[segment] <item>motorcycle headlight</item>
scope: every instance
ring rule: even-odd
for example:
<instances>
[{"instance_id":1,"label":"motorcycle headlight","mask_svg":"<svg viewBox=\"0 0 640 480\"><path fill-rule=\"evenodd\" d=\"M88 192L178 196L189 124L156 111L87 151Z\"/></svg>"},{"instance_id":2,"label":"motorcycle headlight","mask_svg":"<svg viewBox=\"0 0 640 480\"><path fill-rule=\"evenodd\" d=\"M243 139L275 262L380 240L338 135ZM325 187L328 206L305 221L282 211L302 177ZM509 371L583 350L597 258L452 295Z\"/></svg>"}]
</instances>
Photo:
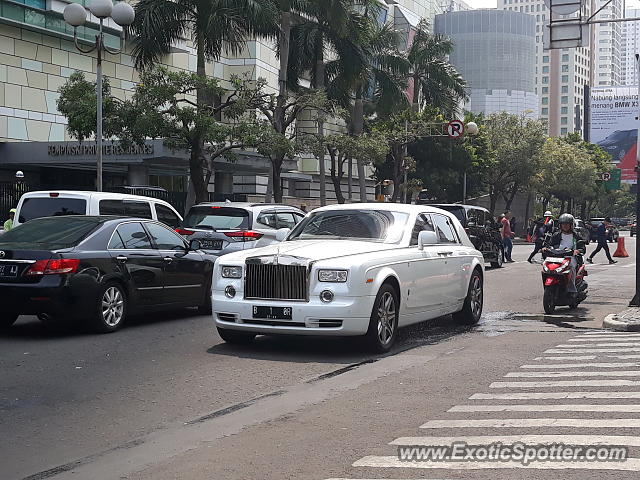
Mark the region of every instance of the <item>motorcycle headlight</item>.
<instances>
[{"instance_id":1,"label":"motorcycle headlight","mask_svg":"<svg viewBox=\"0 0 640 480\"><path fill-rule=\"evenodd\" d=\"M348 275L348 270L318 270L318 279L320 282L324 282L343 283L347 281Z\"/></svg>"},{"instance_id":2,"label":"motorcycle headlight","mask_svg":"<svg viewBox=\"0 0 640 480\"><path fill-rule=\"evenodd\" d=\"M243 270L241 266L222 266L221 269L221 274L223 278L229 278L238 279L242 278L242 276Z\"/></svg>"}]
</instances>

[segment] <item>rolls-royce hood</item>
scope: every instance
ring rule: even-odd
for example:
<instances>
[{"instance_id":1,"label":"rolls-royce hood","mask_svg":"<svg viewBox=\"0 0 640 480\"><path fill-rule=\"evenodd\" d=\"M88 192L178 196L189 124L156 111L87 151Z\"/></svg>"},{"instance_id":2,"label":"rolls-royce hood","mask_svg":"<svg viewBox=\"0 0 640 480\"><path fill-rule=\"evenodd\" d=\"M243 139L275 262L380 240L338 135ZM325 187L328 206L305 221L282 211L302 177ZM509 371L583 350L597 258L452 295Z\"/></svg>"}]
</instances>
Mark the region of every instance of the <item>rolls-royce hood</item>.
<instances>
[{"instance_id":1,"label":"rolls-royce hood","mask_svg":"<svg viewBox=\"0 0 640 480\"><path fill-rule=\"evenodd\" d=\"M366 253L375 252L398 248L397 245L360 241L338 240L299 240L295 241L288 241L259 248L247 250L223 256L220 261L243 261L249 258L268 257L276 256L285 257L295 257L301 260L313 262L322 260Z\"/></svg>"}]
</instances>

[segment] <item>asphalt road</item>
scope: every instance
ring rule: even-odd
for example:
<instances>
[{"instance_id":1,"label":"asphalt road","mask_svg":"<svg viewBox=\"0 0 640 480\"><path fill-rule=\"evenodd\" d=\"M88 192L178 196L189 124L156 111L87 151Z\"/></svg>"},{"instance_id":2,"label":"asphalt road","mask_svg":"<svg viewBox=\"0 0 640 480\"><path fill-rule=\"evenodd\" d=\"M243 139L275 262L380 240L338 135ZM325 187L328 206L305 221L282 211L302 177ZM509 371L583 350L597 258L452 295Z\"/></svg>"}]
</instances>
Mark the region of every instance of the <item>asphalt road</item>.
<instances>
[{"instance_id":1,"label":"asphalt road","mask_svg":"<svg viewBox=\"0 0 640 480\"><path fill-rule=\"evenodd\" d=\"M227 346L220 340L210 319L187 311L135 319L121 332L110 335L92 335L48 328L33 318L22 317L11 331L0 338L0 478L63 479L178 479L474 478L553 478L559 465L547 462L524 471L516 465L475 462L398 465L396 443L433 444L433 437L501 437L508 435L555 435L582 444L604 436L638 435L640 413L632 413L633 393L622 399L592 398L566 399L566 391L636 392L638 360L602 358L621 354L600 352L587 362L623 365L616 367L575 367L569 356L591 356L580 352L543 353L560 345L595 344L582 336L598 332L605 315L624 309L633 292L635 259L623 259L617 266L598 264L589 268L590 297L577 311L559 310L555 316L542 315L540 266L525 263L530 245L515 247L516 263L497 270L487 269L485 314L480 325L472 329L457 327L449 317L403 330L394 352L381 358L363 354L354 340L295 338L260 338L250 347ZM561 478L636 478L640 464L602 462L592 465L562 464ZM622 386L511 387L498 382L578 380L583 376L588 380L624 381ZM489 393L551 392L559 398L523 400L484 398ZM566 406L542 412L539 405L587 404L585 413ZM618 404L611 413L595 405ZM627 248L633 255L635 240L627 238ZM516 426L504 426L504 420L520 419ZM522 372L547 374L539 377L520 376ZM543 437L531 437L531 443L541 443ZM556 379L558 370L569 374ZM603 336L602 343L617 341ZM633 446L631 456L640 456ZM538 424L547 417L549 425Z\"/></svg>"}]
</instances>

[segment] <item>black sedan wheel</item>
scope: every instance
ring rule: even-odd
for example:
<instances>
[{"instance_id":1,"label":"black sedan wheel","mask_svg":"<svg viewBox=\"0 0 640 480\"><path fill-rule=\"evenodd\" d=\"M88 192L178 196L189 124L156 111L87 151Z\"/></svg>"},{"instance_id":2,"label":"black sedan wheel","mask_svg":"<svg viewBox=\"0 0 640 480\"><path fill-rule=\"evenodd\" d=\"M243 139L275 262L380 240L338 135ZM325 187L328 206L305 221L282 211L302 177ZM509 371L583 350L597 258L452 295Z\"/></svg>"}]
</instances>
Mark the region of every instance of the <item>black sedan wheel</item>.
<instances>
[{"instance_id":1,"label":"black sedan wheel","mask_svg":"<svg viewBox=\"0 0 640 480\"><path fill-rule=\"evenodd\" d=\"M126 294L120 285L115 283L108 283L101 290L101 294L99 295L93 324L97 331L107 333L115 331L121 327L126 316L127 308Z\"/></svg>"},{"instance_id":2,"label":"black sedan wheel","mask_svg":"<svg viewBox=\"0 0 640 480\"><path fill-rule=\"evenodd\" d=\"M491 266L494 268L500 268L503 266L504 258L504 252L502 248L500 248L497 253L496 260L491 262Z\"/></svg>"}]
</instances>

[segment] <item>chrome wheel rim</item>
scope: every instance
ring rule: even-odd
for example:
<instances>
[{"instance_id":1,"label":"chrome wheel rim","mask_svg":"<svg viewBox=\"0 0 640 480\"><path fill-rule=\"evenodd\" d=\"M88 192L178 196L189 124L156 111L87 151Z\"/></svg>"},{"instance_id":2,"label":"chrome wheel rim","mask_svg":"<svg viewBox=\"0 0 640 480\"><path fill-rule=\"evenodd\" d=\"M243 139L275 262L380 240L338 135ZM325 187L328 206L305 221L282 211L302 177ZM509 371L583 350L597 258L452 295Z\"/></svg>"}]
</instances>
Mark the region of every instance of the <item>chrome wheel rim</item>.
<instances>
[{"instance_id":1,"label":"chrome wheel rim","mask_svg":"<svg viewBox=\"0 0 640 480\"><path fill-rule=\"evenodd\" d=\"M380 299L377 306L377 312L378 322L377 326L378 338L382 345L386 345L391 342L395 330L396 310L395 300L392 294L388 292L385 292Z\"/></svg>"},{"instance_id":2,"label":"chrome wheel rim","mask_svg":"<svg viewBox=\"0 0 640 480\"><path fill-rule=\"evenodd\" d=\"M111 286L105 290L102 300L102 316L104 321L108 326L113 327L117 326L122 320L124 312L124 299L120 290L116 286Z\"/></svg>"},{"instance_id":3,"label":"chrome wheel rim","mask_svg":"<svg viewBox=\"0 0 640 480\"><path fill-rule=\"evenodd\" d=\"M497 262L497 263L500 268L503 264L504 254L502 250L500 250L498 251Z\"/></svg>"},{"instance_id":4,"label":"chrome wheel rim","mask_svg":"<svg viewBox=\"0 0 640 480\"><path fill-rule=\"evenodd\" d=\"M483 305L483 296L482 281L479 275L475 275L472 280L470 292L470 302L471 310L473 315L476 319L480 317L482 311Z\"/></svg>"}]
</instances>

